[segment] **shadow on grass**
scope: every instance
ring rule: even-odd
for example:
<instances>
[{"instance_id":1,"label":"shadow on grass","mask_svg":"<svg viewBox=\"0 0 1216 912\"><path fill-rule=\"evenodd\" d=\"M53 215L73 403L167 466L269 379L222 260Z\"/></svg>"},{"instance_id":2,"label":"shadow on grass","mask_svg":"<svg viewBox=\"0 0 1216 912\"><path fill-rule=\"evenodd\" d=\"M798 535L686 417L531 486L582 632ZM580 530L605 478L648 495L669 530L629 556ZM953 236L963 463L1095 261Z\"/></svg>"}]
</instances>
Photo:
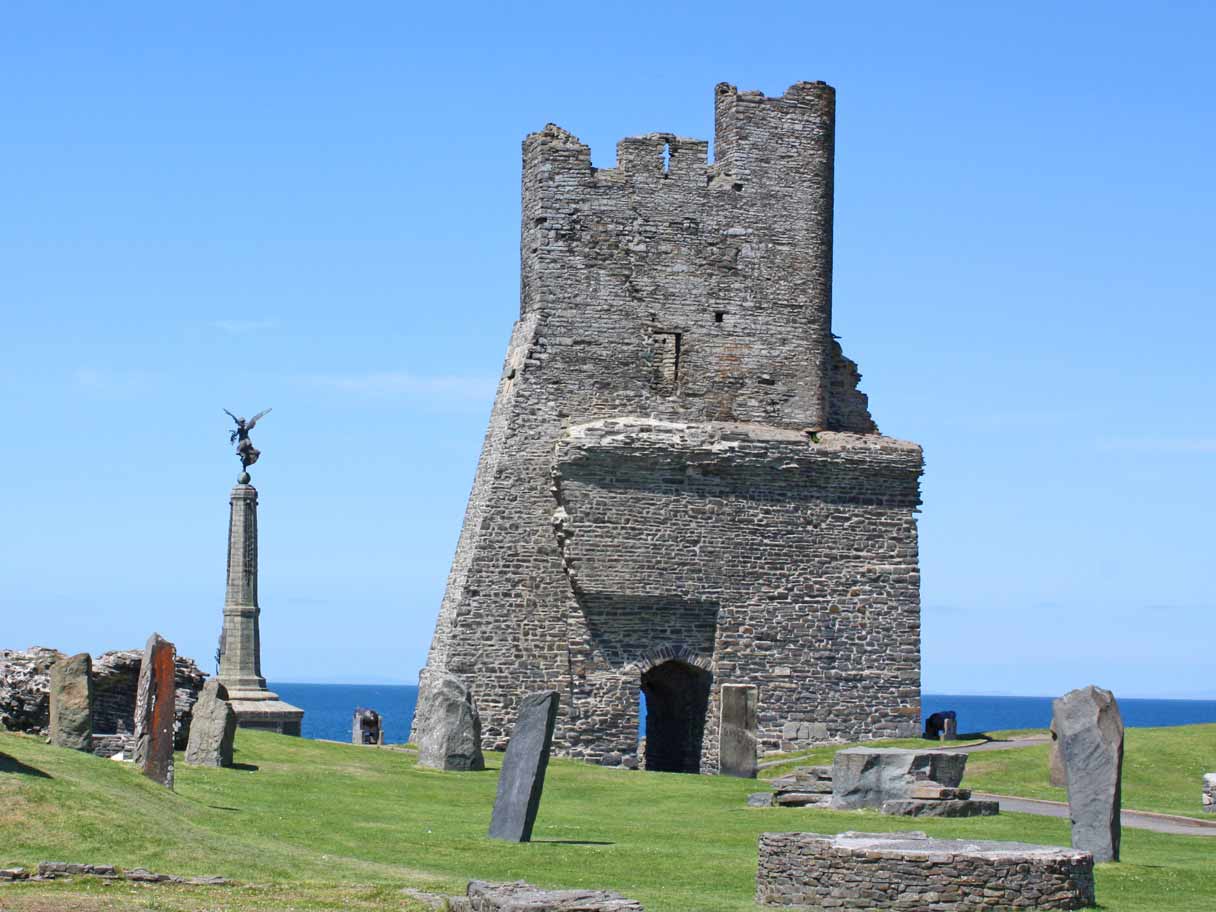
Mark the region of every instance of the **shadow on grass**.
<instances>
[{"instance_id":1,"label":"shadow on grass","mask_svg":"<svg viewBox=\"0 0 1216 912\"><path fill-rule=\"evenodd\" d=\"M533 839L529 841L534 844L567 845L611 846L617 844L610 841L580 840L542 839Z\"/></svg>"},{"instance_id":2,"label":"shadow on grass","mask_svg":"<svg viewBox=\"0 0 1216 912\"><path fill-rule=\"evenodd\" d=\"M234 770L248 772L253 772L258 771L259 767L253 764L239 763L234 763L228 768Z\"/></svg>"},{"instance_id":3,"label":"shadow on grass","mask_svg":"<svg viewBox=\"0 0 1216 912\"><path fill-rule=\"evenodd\" d=\"M0 754L0 772L33 776L39 778L52 779L53 777L43 771L25 764L5 754Z\"/></svg>"}]
</instances>

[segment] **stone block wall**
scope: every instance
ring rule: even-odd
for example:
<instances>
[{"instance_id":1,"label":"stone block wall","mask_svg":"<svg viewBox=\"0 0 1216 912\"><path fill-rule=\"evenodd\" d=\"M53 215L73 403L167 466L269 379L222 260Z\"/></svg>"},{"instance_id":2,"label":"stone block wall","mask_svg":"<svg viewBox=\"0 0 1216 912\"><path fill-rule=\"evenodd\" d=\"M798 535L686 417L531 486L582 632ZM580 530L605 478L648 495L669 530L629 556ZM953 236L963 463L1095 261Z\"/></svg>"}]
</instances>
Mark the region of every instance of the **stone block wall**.
<instances>
[{"instance_id":1,"label":"stone block wall","mask_svg":"<svg viewBox=\"0 0 1216 912\"><path fill-rule=\"evenodd\" d=\"M795 748L827 740L912 735L919 720L919 584L915 519L921 458L918 446L879 437L854 365L831 335L831 261L835 91L822 83L798 83L777 98L720 84L715 90L715 162L708 162L708 142L658 132L620 141L615 169L595 169L588 146L553 124L523 141L521 301L425 670L455 673L469 686L481 714L484 748L504 748L522 694L554 687L562 695L554 751L610 765L636 763L638 699L645 676L674 661L710 700L697 729L706 746L700 769L715 770L717 692L726 683L756 684L763 748ZM601 422L631 427L653 444L637 446L596 430ZM592 541L615 561L588 560Z\"/></svg>"},{"instance_id":2,"label":"stone block wall","mask_svg":"<svg viewBox=\"0 0 1216 912\"><path fill-rule=\"evenodd\" d=\"M896 834L843 833L834 837L812 833L761 833L756 898L759 904L811 910L842 909L931 909L940 912L975 912L1012 909L1071 910L1094 906L1093 858L1088 852L1018 843L930 839L922 832Z\"/></svg>"}]
</instances>

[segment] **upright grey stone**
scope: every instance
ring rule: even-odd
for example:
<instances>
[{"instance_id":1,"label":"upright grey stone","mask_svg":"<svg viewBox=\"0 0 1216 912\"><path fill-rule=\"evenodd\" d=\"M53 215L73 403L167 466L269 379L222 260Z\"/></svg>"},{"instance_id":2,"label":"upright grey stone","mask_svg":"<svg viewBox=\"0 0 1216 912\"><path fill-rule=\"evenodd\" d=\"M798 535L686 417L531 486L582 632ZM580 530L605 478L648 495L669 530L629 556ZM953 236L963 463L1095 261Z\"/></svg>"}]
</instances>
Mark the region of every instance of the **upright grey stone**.
<instances>
[{"instance_id":1,"label":"upright grey stone","mask_svg":"<svg viewBox=\"0 0 1216 912\"><path fill-rule=\"evenodd\" d=\"M837 752L834 757L832 771L832 808L851 809L867 807L881 808L884 802L891 800L917 798L917 786L929 783L956 789L962 781L968 754L960 752L862 748L852 748Z\"/></svg>"},{"instance_id":2,"label":"upright grey stone","mask_svg":"<svg viewBox=\"0 0 1216 912\"><path fill-rule=\"evenodd\" d=\"M458 677L445 673L431 673L423 679L418 703L419 723L415 726L419 751L418 766L449 771L472 771L485 769L481 746L481 732L480 717L468 689Z\"/></svg>"},{"instance_id":3,"label":"upright grey stone","mask_svg":"<svg viewBox=\"0 0 1216 912\"><path fill-rule=\"evenodd\" d=\"M1054 700L1053 703L1053 716L1049 731L1051 740L1049 758L1049 777L1051 785L1057 787L1065 787L1067 783L1067 774L1060 747L1057 722L1054 712Z\"/></svg>"},{"instance_id":4,"label":"upright grey stone","mask_svg":"<svg viewBox=\"0 0 1216 912\"><path fill-rule=\"evenodd\" d=\"M258 492L251 484L239 483L231 490L227 578L218 679L225 685L240 727L263 729L300 736L303 711L279 699L276 693L269 691L260 667L260 609L258 599L258 535L257 518Z\"/></svg>"},{"instance_id":5,"label":"upright grey stone","mask_svg":"<svg viewBox=\"0 0 1216 912\"><path fill-rule=\"evenodd\" d=\"M1073 847L1093 854L1096 863L1119 860L1121 833L1121 771L1123 756L1124 728L1116 700L1110 691L1092 685L1069 692L1053 702L1053 713L1066 772Z\"/></svg>"},{"instance_id":6,"label":"upright grey stone","mask_svg":"<svg viewBox=\"0 0 1216 912\"><path fill-rule=\"evenodd\" d=\"M719 736L719 770L721 774L745 778L755 778L757 774L757 724L758 690L755 685L726 684L721 687L721 722Z\"/></svg>"},{"instance_id":7,"label":"upright grey stone","mask_svg":"<svg viewBox=\"0 0 1216 912\"><path fill-rule=\"evenodd\" d=\"M489 837L514 842L530 841L542 793L558 708L558 693L555 689L526 695L522 698L516 723L503 760L489 832Z\"/></svg>"},{"instance_id":8,"label":"upright grey stone","mask_svg":"<svg viewBox=\"0 0 1216 912\"><path fill-rule=\"evenodd\" d=\"M175 646L154 632L147 642L141 663L135 713L135 740L134 759L145 775L169 788L173 788L174 776L173 760L175 709Z\"/></svg>"},{"instance_id":9,"label":"upright grey stone","mask_svg":"<svg viewBox=\"0 0 1216 912\"><path fill-rule=\"evenodd\" d=\"M215 767L231 767L233 760L233 747L237 721L236 716L228 700L228 691L218 679L212 678L205 685L193 709L193 717L185 759L188 764Z\"/></svg>"},{"instance_id":10,"label":"upright grey stone","mask_svg":"<svg viewBox=\"0 0 1216 912\"><path fill-rule=\"evenodd\" d=\"M90 656L86 652L58 660L50 669L49 694L49 726L51 743L61 747L84 751L92 751L92 714L93 694Z\"/></svg>"},{"instance_id":11,"label":"upright grey stone","mask_svg":"<svg viewBox=\"0 0 1216 912\"><path fill-rule=\"evenodd\" d=\"M1216 773L1206 773L1203 778L1202 807L1205 812L1212 813L1216 813Z\"/></svg>"}]
</instances>

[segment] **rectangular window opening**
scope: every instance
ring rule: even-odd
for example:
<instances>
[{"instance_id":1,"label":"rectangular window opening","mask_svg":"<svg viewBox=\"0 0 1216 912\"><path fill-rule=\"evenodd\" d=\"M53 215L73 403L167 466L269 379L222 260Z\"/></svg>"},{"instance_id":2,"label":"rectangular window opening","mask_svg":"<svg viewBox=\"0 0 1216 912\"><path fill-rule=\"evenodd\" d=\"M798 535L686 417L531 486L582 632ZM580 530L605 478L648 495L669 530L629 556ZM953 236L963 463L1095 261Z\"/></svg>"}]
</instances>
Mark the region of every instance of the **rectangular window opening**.
<instances>
[{"instance_id":1,"label":"rectangular window opening","mask_svg":"<svg viewBox=\"0 0 1216 912\"><path fill-rule=\"evenodd\" d=\"M714 312L714 322L719 323L723 323L726 312L720 310Z\"/></svg>"}]
</instances>

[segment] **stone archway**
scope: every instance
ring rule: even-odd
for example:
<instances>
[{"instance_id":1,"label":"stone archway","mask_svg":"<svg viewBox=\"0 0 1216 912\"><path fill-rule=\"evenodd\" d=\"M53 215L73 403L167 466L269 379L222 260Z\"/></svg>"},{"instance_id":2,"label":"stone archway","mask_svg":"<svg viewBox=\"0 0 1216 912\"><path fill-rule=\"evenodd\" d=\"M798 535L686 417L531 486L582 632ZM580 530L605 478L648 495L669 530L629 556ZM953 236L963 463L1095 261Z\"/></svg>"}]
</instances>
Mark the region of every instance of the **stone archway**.
<instances>
[{"instance_id":1,"label":"stone archway","mask_svg":"<svg viewBox=\"0 0 1216 912\"><path fill-rule=\"evenodd\" d=\"M700 773L703 738L709 706L712 675L708 670L690 662L673 658L648 667L641 673L641 689L646 699L645 748L645 769L652 771Z\"/></svg>"}]
</instances>

